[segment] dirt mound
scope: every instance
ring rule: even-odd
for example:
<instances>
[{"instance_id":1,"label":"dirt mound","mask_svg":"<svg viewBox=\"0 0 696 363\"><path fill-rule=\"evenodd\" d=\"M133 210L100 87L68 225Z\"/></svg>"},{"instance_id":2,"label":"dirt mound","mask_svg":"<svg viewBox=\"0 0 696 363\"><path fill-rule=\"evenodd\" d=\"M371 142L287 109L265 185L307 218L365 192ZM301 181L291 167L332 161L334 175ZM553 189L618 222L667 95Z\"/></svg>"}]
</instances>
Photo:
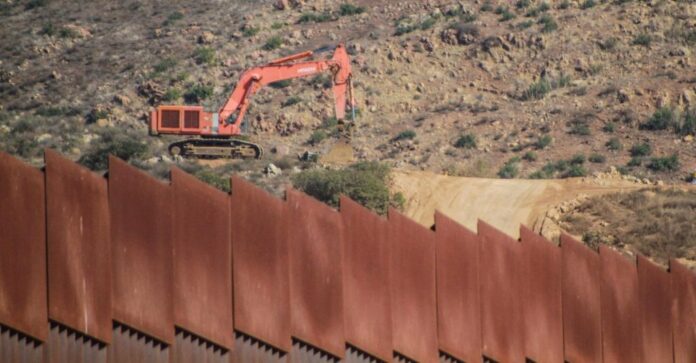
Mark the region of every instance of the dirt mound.
<instances>
[{"instance_id":1,"label":"dirt mound","mask_svg":"<svg viewBox=\"0 0 696 363\"><path fill-rule=\"evenodd\" d=\"M436 209L469 228L475 231L477 219L482 219L512 236L518 236L520 223L539 231L546 228L547 234L552 234L546 214L566 202L575 200L582 196L594 196L608 193L634 191L646 187L643 183L616 178L601 178L595 177L554 180L490 179L446 176L423 172L398 171L393 174L393 191L401 192L406 199L405 214L424 225L429 226L433 224L433 214Z\"/></svg>"}]
</instances>

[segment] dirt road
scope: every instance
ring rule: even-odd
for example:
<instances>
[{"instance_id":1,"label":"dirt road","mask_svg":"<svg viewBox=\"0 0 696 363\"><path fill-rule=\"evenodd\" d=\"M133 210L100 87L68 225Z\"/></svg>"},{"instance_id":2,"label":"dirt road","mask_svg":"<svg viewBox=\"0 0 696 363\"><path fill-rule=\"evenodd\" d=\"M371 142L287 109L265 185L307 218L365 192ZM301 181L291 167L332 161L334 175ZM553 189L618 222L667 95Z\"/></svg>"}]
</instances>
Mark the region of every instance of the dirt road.
<instances>
[{"instance_id":1,"label":"dirt road","mask_svg":"<svg viewBox=\"0 0 696 363\"><path fill-rule=\"evenodd\" d=\"M425 226L432 226L434 210L438 210L475 232L477 219L481 219L500 229L513 237L518 237L520 223L538 230L539 224L549 209L562 203L582 195L592 196L606 193L635 190L647 187L646 185L624 180L620 178L597 179L593 178L574 178L550 180L506 179L489 179L445 176L425 172L395 171L393 175L393 190L402 193L406 199L405 213L409 216Z\"/></svg>"}]
</instances>

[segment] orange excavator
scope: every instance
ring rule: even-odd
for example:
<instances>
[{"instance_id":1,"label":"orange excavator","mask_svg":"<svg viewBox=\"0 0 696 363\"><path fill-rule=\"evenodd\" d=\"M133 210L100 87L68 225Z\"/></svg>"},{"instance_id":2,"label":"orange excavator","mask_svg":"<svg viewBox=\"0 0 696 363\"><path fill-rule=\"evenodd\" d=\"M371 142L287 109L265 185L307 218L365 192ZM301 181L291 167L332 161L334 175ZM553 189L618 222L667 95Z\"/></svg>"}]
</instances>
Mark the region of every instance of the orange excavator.
<instances>
[{"instance_id":1,"label":"orange excavator","mask_svg":"<svg viewBox=\"0 0 696 363\"><path fill-rule=\"evenodd\" d=\"M327 71L333 75L333 90L335 102L335 114L339 124L339 131L346 126L345 120L346 106L352 111L352 123L355 118L355 106L351 76L350 58L343 44L336 46L332 59L298 61L312 56L314 52L308 51L277 59L265 64L244 71L230 96L218 112L206 112L202 106L160 105L150 113L150 132L154 135L163 134L186 135L197 136L169 144L169 153L174 156L206 158L260 158L263 152L260 145L241 138L243 120L249 106L251 96L263 86L280 81L310 76Z\"/></svg>"}]
</instances>

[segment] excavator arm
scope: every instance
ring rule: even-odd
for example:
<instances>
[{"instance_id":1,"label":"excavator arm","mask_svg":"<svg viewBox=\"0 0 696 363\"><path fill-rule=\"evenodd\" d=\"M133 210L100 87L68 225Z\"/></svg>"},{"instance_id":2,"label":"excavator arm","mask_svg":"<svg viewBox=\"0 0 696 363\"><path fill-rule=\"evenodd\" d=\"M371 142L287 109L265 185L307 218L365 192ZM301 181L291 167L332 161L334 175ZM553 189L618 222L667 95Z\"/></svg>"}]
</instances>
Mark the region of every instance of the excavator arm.
<instances>
[{"instance_id":1,"label":"excavator arm","mask_svg":"<svg viewBox=\"0 0 696 363\"><path fill-rule=\"evenodd\" d=\"M239 134L241 125L249 105L251 97L263 86L280 81L311 76L328 71L332 72L336 119L345 120L346 103L354 110L354 103L351 80L351 72L350 61L345 48L342 44L336 47L333 57L327 60L296 62L296 60L311 57L313 52L305 52L278 59L261 66L247 70L242 74L238 83L225 103L219 110L220 134Z\"/></svg>"}]
</instances>

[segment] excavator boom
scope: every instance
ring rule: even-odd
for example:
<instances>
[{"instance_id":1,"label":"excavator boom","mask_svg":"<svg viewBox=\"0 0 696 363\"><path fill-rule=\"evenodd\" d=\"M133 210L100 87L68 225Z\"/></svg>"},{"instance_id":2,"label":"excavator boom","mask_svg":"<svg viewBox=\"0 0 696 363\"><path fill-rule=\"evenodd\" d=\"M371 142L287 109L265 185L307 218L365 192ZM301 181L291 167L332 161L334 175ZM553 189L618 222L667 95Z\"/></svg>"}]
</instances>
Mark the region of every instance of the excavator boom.
<instances>
[{"instance_id":1,"label":"excavator boom","mask_svg":"<svg viewBox=\"0 0 696 363\"><path fill-rule=\"evenodd\" d=\"M161 105L151 112L150 121L151 134L197 135L206 138L185 140L170 145L170 152L174 154L204 157L260 157L261 151L258 145L245 141L234 139L230 142L226 140L242 134L241 127L252 96L262 87L275 82L297 78L306 77L325 72L331 72L332 76L336 118L342 123L345 118L345 112L347 103L354 110L354 103L352 91L350 60L344 45L338 44L331 59L297 61L313 56L311 51L304 52L277 59L266 64L249 69L242 73L237 84L224 104L217 112L207 112L200 106ZM214 142L201 141L207 138L219 138Z\"/></svg>"}]
</instances>

